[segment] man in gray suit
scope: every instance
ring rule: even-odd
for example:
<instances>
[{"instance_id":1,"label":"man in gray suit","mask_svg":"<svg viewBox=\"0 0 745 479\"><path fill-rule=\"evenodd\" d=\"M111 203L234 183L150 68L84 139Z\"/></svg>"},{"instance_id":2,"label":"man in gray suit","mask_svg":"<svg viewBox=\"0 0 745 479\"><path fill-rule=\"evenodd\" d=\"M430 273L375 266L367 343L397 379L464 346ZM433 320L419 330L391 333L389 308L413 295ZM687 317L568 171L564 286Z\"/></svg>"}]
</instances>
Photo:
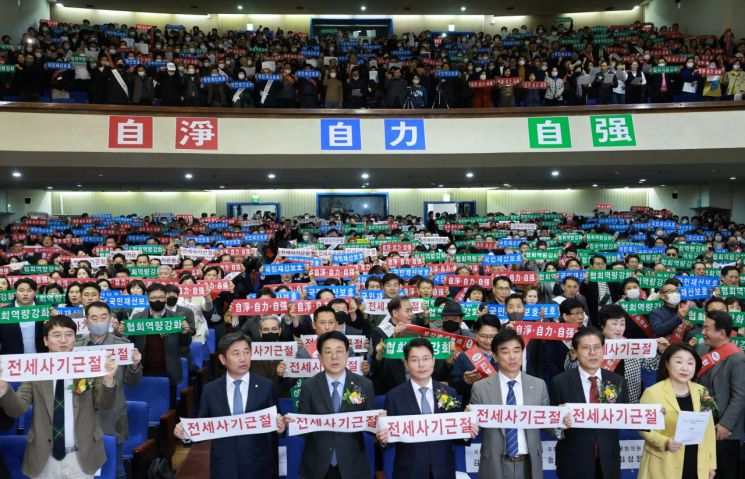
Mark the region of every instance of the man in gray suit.
<instances>
[{"instance_id":1,"label":"man in gray suit","mask_svg":"<svg viewBox=\"0 0 745 479\"><path fill-rule=\"evenodd\" d=\"M544 381L521 372L524 349L524 340L511 329L504 329L494 337L491 348L498 365L498 373L473 384L470 404L517 405L550 405L549 395ZM484 428L479 467L479 477L493 479L543 479L542 461L542 448L539 429L506 429Z\"/></svg>"},{"instance_id":2,"label":"man in gray suit","mask_svg":"<svg viewBox=\"0 0 745 479\"><path fill-rule=\"evenodd\" d=\"M733 327L732 317L725 311L711 311L706 314L702 331L704 345L699 346L698 351L702 358L703 366L699 374L698 382L709 390L713 395L718 407L718 420L716 426L717 479L739 479L742 467L740 456L740 442L745 431L745 354L733 343L729 340Z\"/></svg>"},{"instance_id":3,"label":"man in gray suit","mask_svg":"<svg viewBox=\"0 0 745 479\"><path fill-rule=\"evenodd\" d=\"M121 479L126 477L122 456L122 446L129 436L126 399L124 393L124 387L118 388L114 405L111 409L104 409L96 411L98 422L104 434L116 436L117 440L117 478ZM79 338L76 342L75 346L92 346L130 344L128 340L116 336L110 332L112 314L108 304L101 302L94 302L85 307L86 324L91 335ZM134 387L138 385L142 377L143 369L140 363L142 354L134 348L133 357L133 364L117 367L116 378L117 384Z\"/></svg>"},{"instance_id":4,"label":"man in gray suit","mask_svg":"<svg viewBox=\"0 0 745 479\"><path fill-rule=\"evenodd\" d=\"M109 358L106 363L107 375L94 379L91 387L78 392L76 386L81 379L65 379L25 382L15 392L6 381L0 381L0 406L10 417L20 417L33 405L33 419L26 446L22 468L23 474L37 479L80 478L92 478L94 474L106 461L102 432L97 420L96 409L108 409L114 405L118 386L115 378L117 367L113 359ZM44 325L44 341L50 352L72 352L75 342L76 324L69 316L59 315L51 317Z\"/></svg>"},{"instance_id":5,"label":"man in gray suit","mask_svg":"<svg viewBox=\"0 0 745 479\"><path fill-rule=\"evenodd\" d=\"M318 336L317 347L324 371L306 380L301 387L298 406L298 414L329 414L371 410L375 408L375 394L371 380L346 370L346 364L348 359L349 342L345 335L337 331L332 331ZM303 456L301 466L301 476L305 479L361 479L370 476L370 467L367 457L363 433L316 432L305 436ZM342 400L346 392L361 392L362 400L360 404Z\"/></svg>"}]
</instances>

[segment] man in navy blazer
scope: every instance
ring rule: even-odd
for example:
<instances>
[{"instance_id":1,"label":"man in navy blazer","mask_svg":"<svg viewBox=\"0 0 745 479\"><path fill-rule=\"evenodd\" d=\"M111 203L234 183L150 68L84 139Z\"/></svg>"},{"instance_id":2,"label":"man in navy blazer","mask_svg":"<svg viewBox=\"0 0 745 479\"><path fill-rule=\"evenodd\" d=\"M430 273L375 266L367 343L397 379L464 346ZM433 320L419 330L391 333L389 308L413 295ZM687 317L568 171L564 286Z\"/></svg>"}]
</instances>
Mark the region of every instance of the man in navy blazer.
<instances>
[{"instance_id":1,"label":"man in navy blazer","mask_svg":"<svg viewBox=\"0 0 745 479\"><path fill-rule=\"evenodd\" d=\"M219 361L227 368L226 374L206 385L201 396L199 418L228 416L256 411L277 405L277 396L272 382L255 374L250 374L251 348L251 339L239 332L225 335L218 344ZM240 479L273 479L278 477L277 433L265 433L224 438L212 440L210 454L210 478L215 479L229 478ZM283 433L286 427L283 417L279 414L277 420L279 434ZM179 439L184 439L183 428L180 422L176 427L175 434ZM236 399L240 399L240 404L236 405Z\"/></svg>"},{"instance_id":2,"label":"man in navy blazer","mask_svg":"<svg viewBox=\"0 0 745 479\"><path fill-rule=\"evenodd\" d=\"M387 394L384 408L389 416L395 416L460 412L464 409L455 399L445 408L446 398L455 398L456 393L455 389L432 379L435 365L434 352L431 342L424 338L415 338L404 347L404 362L411 379L391 389ZM397 443L394 465L393 479L455 479L455 472L453 440L414 443ZM380 430L377 437L381 443L387 442L388 430ZM478 427L475 423L471 434L475 437L478 431Z\"/></svg>"}]
</instances>

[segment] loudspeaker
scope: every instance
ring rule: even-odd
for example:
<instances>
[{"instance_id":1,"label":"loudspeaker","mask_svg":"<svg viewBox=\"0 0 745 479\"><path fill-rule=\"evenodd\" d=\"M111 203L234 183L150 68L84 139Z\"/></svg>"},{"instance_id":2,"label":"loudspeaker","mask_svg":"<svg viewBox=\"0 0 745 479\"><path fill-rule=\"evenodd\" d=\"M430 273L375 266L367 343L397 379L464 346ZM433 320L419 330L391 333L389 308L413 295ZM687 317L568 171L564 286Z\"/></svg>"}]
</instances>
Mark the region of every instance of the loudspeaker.
<instances>
[{"instance_id":1,"label":"loudspeaker","mask_svg":"<svg viewBox=\"0 0 745 479\"><path fill-rule=\"evenodd\" d=\"M678 193L677 191L672 193L672 199L677 199L678 197Z\"/></svg>"},{"instance_id":2,"label":"loudspeaker","mask_svg":"<svg viewBox=\"0 0 745 479\"><path fill-rule=\"evenodd\" d=\"M25 204L30 204L31 202L31 198L29 197L25 197L24 200Z\"/></svg>"}]
</instances>

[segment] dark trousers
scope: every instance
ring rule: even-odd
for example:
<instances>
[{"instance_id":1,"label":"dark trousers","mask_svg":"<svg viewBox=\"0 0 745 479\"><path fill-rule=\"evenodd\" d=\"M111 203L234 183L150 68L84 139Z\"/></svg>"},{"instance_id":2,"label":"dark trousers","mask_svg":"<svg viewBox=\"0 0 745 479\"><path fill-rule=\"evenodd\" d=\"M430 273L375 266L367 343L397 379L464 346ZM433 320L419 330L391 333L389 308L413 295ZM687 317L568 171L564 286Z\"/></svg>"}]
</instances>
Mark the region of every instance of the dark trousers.
<instances>
[{"instance_id":1,"label":"dark trousers","mask_svg":"<svg viewBox=\"0 0 745 479\"><path fill-rule=\"evenodd\" d=\"M716 479L742 479L741 472L741 463L740 454L741 442L738 440L725 440L716 442L716 450L717 464Z\"/></svg>"}]
</instances>

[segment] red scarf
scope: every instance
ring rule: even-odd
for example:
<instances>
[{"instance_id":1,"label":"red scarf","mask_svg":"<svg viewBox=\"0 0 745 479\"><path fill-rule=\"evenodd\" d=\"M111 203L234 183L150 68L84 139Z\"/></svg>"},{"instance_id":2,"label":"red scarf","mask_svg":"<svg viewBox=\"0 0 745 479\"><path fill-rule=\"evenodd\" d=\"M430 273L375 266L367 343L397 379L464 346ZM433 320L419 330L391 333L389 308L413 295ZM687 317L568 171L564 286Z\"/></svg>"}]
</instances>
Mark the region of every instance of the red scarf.
<instances>
[{"instance_id":1,"label":"red scarf","mask_svg":"<svg viewBox=\"0 0 745 479\"><path fill-rule=\"evenodd\" d=\"M723 345L711 351L702 357L702 367L698 376L699 378L717 364L722 362L732 355L743 351L735 344L730 342L728 342Z\"/></svg>"}]
</instances>

